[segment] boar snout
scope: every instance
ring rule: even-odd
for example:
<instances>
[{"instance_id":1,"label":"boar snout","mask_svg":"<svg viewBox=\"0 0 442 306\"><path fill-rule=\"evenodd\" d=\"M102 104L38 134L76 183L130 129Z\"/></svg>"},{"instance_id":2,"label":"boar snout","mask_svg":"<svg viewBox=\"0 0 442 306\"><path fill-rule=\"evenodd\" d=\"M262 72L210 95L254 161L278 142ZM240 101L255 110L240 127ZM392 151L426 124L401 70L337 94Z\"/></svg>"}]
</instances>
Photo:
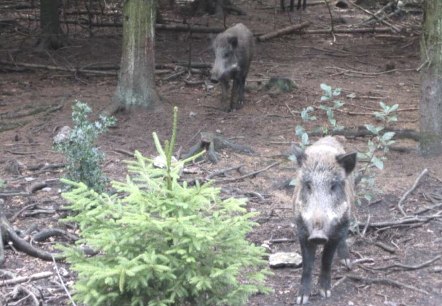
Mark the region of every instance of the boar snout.
<instances>
[{"instance_id":1,"label":"boar snout","mask_svg":"<svg viewBox=\"0 0 442 306\"><path fill-rule=\"evenodd\" d=\"M210 81L215 84L219 82L220 76L219 78L220 73L214 68L213 67L210 73Z\"/></svg>"},{"instance_id":2,"label":"boar snout","mask_svg":"<svg viewBox=\"0 0 442 306\"><path fill-rule=\"evenodd\" d=\"M328 239L323 230L318 229L314 229L308 238L308 241L315 244L323 244L327 243Z\"/></svg>"}]
</instances>

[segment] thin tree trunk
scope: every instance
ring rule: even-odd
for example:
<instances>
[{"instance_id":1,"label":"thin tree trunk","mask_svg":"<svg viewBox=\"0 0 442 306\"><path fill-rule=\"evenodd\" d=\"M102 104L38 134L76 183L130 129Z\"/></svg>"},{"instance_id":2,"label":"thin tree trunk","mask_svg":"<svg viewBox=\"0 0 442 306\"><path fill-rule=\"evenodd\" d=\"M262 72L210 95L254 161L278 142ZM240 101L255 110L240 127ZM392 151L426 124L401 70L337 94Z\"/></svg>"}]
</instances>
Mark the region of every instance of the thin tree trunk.
<instances>
[{"instance_id":1,"label":"thin tree trunk","mask_svg":"<svg viewBox=\"0 0 442 306\"><path fill-rule=\"evenodd\" d=\"M157 0L126 0L123 9L123 33L122 56L117 89L113 100L126 108L134 106L155 106L160 100L155 88L155 58L154 47L155 33L156 11Z\"/></svg>"},{"instance_id":2,"label":"thin tree trunk","mask_svg":"<svg viewBox=\"0 0 442 306\"><path fill-rule=\"evenodd\" d=\"M427 64L421 73L421 86L420 117L420 128L421 132L420 143L420 150L423 155L437 155L442 154L442 1L438 0L427 0L424 5L425 10L421 43L421 53L422 61Z\"/></svg>"},{"instance_id":3,"label":"thin tree trunk","mask_svg":"<svg viewBox=\"0 0 442 306\"><path fill-rule=\"evenodd\" d=\"M57 49L61 47L65 44L65 40L62 34L60 26L59 17L59 7L60 3L59 0L40 0L40 21L41 35L39 40L37 44L37 48L42 49Z\"/></svg>"}]
</instances>

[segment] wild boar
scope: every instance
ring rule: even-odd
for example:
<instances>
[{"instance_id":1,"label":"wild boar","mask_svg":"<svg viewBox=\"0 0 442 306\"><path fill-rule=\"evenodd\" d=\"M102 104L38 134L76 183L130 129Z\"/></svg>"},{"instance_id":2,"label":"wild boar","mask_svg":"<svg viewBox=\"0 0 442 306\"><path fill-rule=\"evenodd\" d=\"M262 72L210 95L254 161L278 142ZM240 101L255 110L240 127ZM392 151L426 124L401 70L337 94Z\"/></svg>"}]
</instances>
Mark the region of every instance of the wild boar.
<instances>
[{"instance_id":1,"label":"wild boar","mask_svg":"<svg viewBox=\"0 0 442 306\"><path fill-rule=\"evenodd\" d=\"M284 11L285 11L285 0L281 0L280 2L281 10ZM290 11L293 12L294 10L294 0L290 0ZM307 5L306 6L306 1L308 0L303 0L302 5L303 10L305 10ZM298 0L297 6L297 10L299 10L301 7L301 0Z\"/></svg>"},{"instance_id":2,"label":"wild boar","mask_svg":"<svg viewBox=\"0 0 442 306\"><path fill-rule=\"evenodd\" d=\"M350 264L349 253L346 241L350 218L351 206L354 200L354 180L351 174L356 165L356 153L346 153L343 147L335 137L327 136L319 140L304 151L298 147L293 148L299 167L294 197L294 212L301 249L303 265L300 288L296 300L297 304L307 304L311 291L311 282L315 256L317 246L323 244L323 249L319 279L320 294L326 298L331 297L331 266L336 249L339 256L349 268Z\"/></svg>"},{"instance_id":3,"label":"wild boar","mask_svg":"<svg viewBox=\"0 0 442 306\"><path fill-rule=\"evenodd\" d=\"M211 81L215 83L220 82L222 91L221 103L224 110L229 111L241 108L244 102L244 89L246 79L253 56L254 42L253 33L244 25L240 23L217 35L214 41L213 46L215 53L215 60L211 72ZM229 94L230 80L233 80L232 91L229 99Z\"/></svg>"}]
</instances>

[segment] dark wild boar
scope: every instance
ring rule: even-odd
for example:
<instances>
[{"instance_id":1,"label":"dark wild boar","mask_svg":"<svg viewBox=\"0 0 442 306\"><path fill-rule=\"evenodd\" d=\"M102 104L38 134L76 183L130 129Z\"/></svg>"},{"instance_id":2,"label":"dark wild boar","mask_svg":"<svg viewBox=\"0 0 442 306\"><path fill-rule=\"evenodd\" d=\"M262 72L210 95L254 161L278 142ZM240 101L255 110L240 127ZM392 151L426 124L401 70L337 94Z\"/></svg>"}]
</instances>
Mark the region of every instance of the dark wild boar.
<instances>
[{"instance_id":1,"label":"dark wild boar","mask_svg":"<svg viewBox=\"0 0 442 306\"><path fill-rule=\"evenodd\" d=\"M254 40L253 35L247 27L240 23L217 35L214 41L213 46L215 53L215 60L211 72L211 81L216 83L220 81L222 92L221 103L224 110L229 111L241 108L244 102L244 92L245 82L253 56ZM233 80L231 95L229 95L230 80Z\"/></svg>"},{"instance_id":2,"label":"dark wild boar","mask_svg":"<svg viewBox=\"0 0 442 306\"><path fill-rule=\"evenodd\" d=\"M281 10L284 11L285 11L285 0L281 0L280 2ZM294 10L294 0L290 0L290 11L293 12ZM297 9L298 11L301 7L301 0L298 0ZM306 1L308 0L303 0L302 6L303 8L304 11L306 7Z\"/></svg>"},{"instance_id":3,"label":"dark wild boar","mask_svg":"<svg viewBox=\"0 0 442 306\"><path fill-rule=\"evenodd\" d=\"M354 181L351 174L356 164L356 153L346 153L337 139L333 137L328 136L319 140L304 151L297 147L293 147L298 164L300 168L298 174L294 197L295 222L297 226L298 236L300 242L302 257L302 273L301 282L296 302L298 304L307 304L311 291L312 271L314 264L316 249L318 245L323 245L323 249L319 279L320 294L326 298L331 297L331 266L336 249L339 256L348 267L350 267L349 251L346 242L350 218L350 209L354 199Z\"/></svg>"}]
</instances>

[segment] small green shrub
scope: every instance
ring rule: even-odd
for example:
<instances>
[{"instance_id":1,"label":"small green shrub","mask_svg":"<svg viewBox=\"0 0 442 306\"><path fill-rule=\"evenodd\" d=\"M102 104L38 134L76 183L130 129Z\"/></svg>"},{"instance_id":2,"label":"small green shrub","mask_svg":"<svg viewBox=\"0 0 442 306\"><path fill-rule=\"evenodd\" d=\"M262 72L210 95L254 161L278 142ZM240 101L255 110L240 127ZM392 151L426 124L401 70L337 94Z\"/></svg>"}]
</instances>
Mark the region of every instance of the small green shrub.
<instances>
[{"instance_id":1,"label":"small green shrub","mask_svg":"<svg viewBox=\"0 0 442 306\"><path fill-rule=\"evenodd\" d=\"M109 127L115 124L116 120L112 117L100 116L99 120L94 122L88 121L88 114L92 112L91 108L86 104L76 100L72 107L72 113L73 127L70 132L68 138L54 146L55 150L64 154L67 161L66 169L67 171L66 178L70 180L84 183L89 187L94 189L99 192L103 191L107 180L101 169L101 166L104 160L104 155L94 144L99 135L107 131Z\"/></svg>"},{"instance_id":2,"label":"small green shrub","mask_svg":"<svg viewBox=\"0 0 442 306\"><path fill-rule=\"evenodd\" d=\"M345 104L340 100L336 98L341 94L341 88L336 88L334 89L330 86L323 83L319 85L323 91L323 95L321 97L321 103L319 109L323 110L327 117L327 123L319 126L316 126L313 130L314 132L318 132L323 135L328 135L341 130L344 129L344 126L340 125L335 118L334 112L340 108ZM295 129L295 134L300 140L300 145L303 147L310 145L309 133L303 125L297 125ZM309 106L301 111L301 118L304 123L317 121L317 118L314 114L315 109L311 106Z\"/></svg>"},{"instance_id":3,"label":"small green shrub","mask_svg":"<svg viewBox=\"0 0 442 306\"><path fill-rule=\"evenodd\" d=\"M380 104L381 111L373 113L374 117L382 123L379 125L365 124L365 127L372 135L367 143L367 150L363 152L358 152L358 160L363 163L365 163L365 167L360 170L359 175L361 178L359 185L359 190L364 192L362 194L358 194L358 203L363 198L370 202L378 191L375 181L375 173L370 169L375 168L380 170L384 170L384 162L387 158L386 155L389 151L391 146L396 142L393 139L395 133L391 131L384 131L397 121L397 115L398 103L390 106L380 101Z\"/></svg>"},{"instance_id":4,"label":"small green shrub","mask_svg":"<svg viewBox=\"0 0 442 306\"><path fill-rule=\"evenodd\" d=\"M74 188L62 195L71 203L70 208L77 214L65 220L79 223L82 238L76 244L85 244L100 252L98 256L88 257L73 247L62 247L72 267L78 274L74 296L77 301L90 305L238 305L245 304L251 294L268 291L264 284L268 263L263 259L264 249L248 242L245 237L257 224L249 219L257 214L247 212L244 206L246 200L230 198L223 201L220 197L220 189L207 184L198 184L192 186L180 181L180 172L184 164L197 156L181 161L173 162L171 158L175 141L177 116L175 108L174 127L171 140L162 147L155 133L153 135L157 151L165 162L165 168L155 168L152 160L136 152L136 160L128 162L129 175L124 182L114 182L113 186L117 191L116 195L98 194L81 183L68 182Z\"/></svg>"}]
</instances>

